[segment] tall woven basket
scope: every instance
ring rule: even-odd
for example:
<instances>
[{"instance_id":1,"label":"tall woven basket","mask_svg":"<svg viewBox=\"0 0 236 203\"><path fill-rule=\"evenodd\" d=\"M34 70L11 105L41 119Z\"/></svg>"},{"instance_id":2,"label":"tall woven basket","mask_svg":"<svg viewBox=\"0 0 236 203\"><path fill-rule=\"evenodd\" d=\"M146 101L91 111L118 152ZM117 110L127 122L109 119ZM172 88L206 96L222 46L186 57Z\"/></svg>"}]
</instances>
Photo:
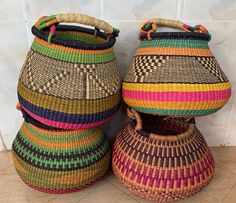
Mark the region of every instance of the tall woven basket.
<instances>
[{"instance_id":1,"label":"tall woven basket","mask_svg":"<svg viewBox=\"0 0 236 203\"><path fill-rule=\"evenodd\" d=\"M134 109L140 112L153 114L186 117L193 117L210 114L216 112L226 104L230 97L231 93L231 87L227 77L219 66L208 45L211 37L207 30L201 24L194 27L189 26L181 22L171 20L159 19L152 19L143 25L140 32L140 44L133 58L132 65L128 70L123 82L123 96L126 103ZM158 32L158 26L169 27L182 30L178 32Z\"/></svg>"},{"instance_id":2,"label":"tall woven basket","mask_svg":"<svg viewBox=\"0 0 236 203\"><path fill-rule=\"evenodd\" d=\"M165 120L161 117L145 114L140 114L133 110L127 112L131 119L129 123L121 130L116 139L113 150L112 163L113 169L115 174L122 183L130 190L136 194L144 198L161 202L167 202L182 199L189 197L203 189L209 182L212 178L214 173L214 162L213 157L203 137L196 127L187 123L183 118L169 118Z\"/></svg>"},{"instance_id":3,"label":"tall woven basket","mask_svg":"<svg viewBox=\"0 0 236 203\"><path fill-rule=\"evenodd\" d=\"M35 119L44 124L58 128L69 129L77 129L95 127L109 120L115 113L118 109L120 104L120 82L117 64L113 48L119 31L104 21L86 15L78 14L59 14L40 18L32 28L32 32L35 36L33 43L29 51L24 64L22 68L18 84L18 96L21 107L31 116ZM78 23L92 26L96 29L91 29L78 26L64 25L58 25L61 23Z\"/></svg>"},{"instance_id":4,"label":"tall woven basket","mask_svg":"<svg viewBox=\"0 0 236 203\"><path fill-rule=\"evenodd\" d=\"M107 171L110 165L110 150L109 143L99 127L95 127L90 129L72 130L74 131L54 129L53 128L42 124L27 115L13 143L12 149L12 153L14 165L18 174L25 183L34 189L44 192L59 194L73 192L85 188L103 176Z\"/></svg>"}]
</instances>

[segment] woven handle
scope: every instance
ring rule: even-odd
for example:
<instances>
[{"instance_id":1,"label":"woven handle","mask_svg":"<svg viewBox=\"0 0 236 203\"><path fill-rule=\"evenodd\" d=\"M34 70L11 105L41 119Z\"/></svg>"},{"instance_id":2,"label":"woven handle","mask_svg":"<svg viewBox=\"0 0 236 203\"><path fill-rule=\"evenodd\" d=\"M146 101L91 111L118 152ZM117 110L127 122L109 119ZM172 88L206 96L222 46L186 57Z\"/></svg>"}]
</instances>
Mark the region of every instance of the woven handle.
<instances>
[{"instance_id":1,"label":"woven handle","mask_svg":"<svg viewBox=\"0 0 236 203\"><path fill-rule=\"evenodd\" d=\"M96 28L103 30L105 33L110 34L114 34L114 33L118 34L119 32L119 30L115 28L114 29L111 25L104 21L88 15L75 13L69 13L65 14L59 14L46 17L45 16L39 19L36 24L36 28L37 26L40 30L46 27L49 27L58 23L78 23L86 25L94 26Z\"/></svg>"},{"instance_id":2,"label":"woven handle","mask_svg":"<svg viewBox=\"0 0 236 203\"><path fill-rule=\"evenodd\" d=\"M187 137L192 133L195 128L195 123L194 119L190 119L192 120L190 121L194 123L190 123L189 129L185 132L177 135L161 135L153 133L150 133L149 136L150 139L161 141L177 141L183 139ZM136 122L135 131L139 131L142 130L142 120L140 115L137 111L128 108L127 110L127 114L130 119L132 119L136 120Z\"/></svg>"},{"instance_id":3,"label":"woven handle","mask_svg":"<svg viewBox=\"0 0 236 203\"><path fill-rule=\"evenodd\" d=\"M208 30L202 25L190 26L180 21L172 20L168 19L154 18L156 19L151 19L143 24L141 27L141 34L144 33L146 33L149 40L150 38L151 33L157 30L159 26L162 27L169 27L178 29L182 30L186 32L198 32L205 33L209 34Z\"/></svg>"},{"instance_id":4,"label":"woven handle","mask_svg":"<svg viewBox=\"0 0 236 203\"><path fill-rule=\"evenodd\" d=\"M140 114L136 111L132 109L127 108L129 109L127 109L127 114L130 119L132 119L136 120L136 124L135 129L136 131L141 130L142 130L142 122Z\"/></svg>"}]
</instances>

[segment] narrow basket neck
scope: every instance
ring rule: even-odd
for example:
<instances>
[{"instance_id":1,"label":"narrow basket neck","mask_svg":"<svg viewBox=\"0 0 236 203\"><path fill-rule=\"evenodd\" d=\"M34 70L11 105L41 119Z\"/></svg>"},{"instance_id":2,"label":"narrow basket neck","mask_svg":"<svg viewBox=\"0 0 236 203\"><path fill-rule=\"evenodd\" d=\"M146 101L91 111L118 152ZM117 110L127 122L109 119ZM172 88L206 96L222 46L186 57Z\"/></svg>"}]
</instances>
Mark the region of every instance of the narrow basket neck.
<instances>
[{"instance_id":1,"label":"narrow basket neck","mask_svg":"<svg viewBox=\"0 0 236 203\"><path fill-rule=\"evenodd\" d=\"M178 141L186 138L192 135L195 129L195 126L188 123L182 118L169 118L165 120L163 117L151 116L148 120L144 114L144 116L142 115L143 124L143 128L141 130L137 130L137 133L142 136L145 137L155 140L160 141ZM136 122L136 120L131 119L130 121L130 125L133 130L135 130Z\"/></svg>"}]
</instances>

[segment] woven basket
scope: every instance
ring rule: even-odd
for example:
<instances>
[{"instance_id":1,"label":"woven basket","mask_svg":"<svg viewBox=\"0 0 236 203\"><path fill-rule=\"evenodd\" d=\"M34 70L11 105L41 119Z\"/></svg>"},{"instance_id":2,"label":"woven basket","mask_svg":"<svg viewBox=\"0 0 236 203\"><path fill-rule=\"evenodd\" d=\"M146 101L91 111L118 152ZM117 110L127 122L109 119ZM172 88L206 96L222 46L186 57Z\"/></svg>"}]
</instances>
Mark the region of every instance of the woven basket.
<instances>
[{"instance_id":1,"label":"woven basket","mask_svg":"<svg viewBox=\"0 0 236 203\"><path fill-rule=\"evenodd\" d=\"M41 124L33 119L26 118L13 143L12 149L13 161L17 172L24 182L31 187L37 190L48 193L55 193L59 194L73 192L79 190L88 186L103 176L108 170L110 163L110 148L107 140L99 127L88 129L70 131L51 129L52 128Z\"/></svg>"},{"instance_id":2,"label":"woven basket","mask_svg":"<svg viewBox=\"0 0 236 203\"><path fill-rule=\"evenodd\" d=\"M161 117L145 114L140 115L132 109L128 115L132 118L128 124L121 130L116 139L113 150L112 163L113 169L115 174L122 183L130 190L136 194L144 198L161 202L167 202L186 198L198 192L204 188L212 178L214 173L214 162L213 157L202 135L194 125L190 125L181 118L170 118L165 120Z\"/></svg>"},{"instance_id":3,"label":"woven basket","mask_svg":"<svg viewBox=\"0 0 236 203\"><path fill-rule=\"evenodd\" d=\"M58 15L41 18L32 28L32 32L35 36L33 43L22 68L18 84L18 97L21 105L24 110L33 117L40 122L54 127L66 129L77 129L95 127L109 120L115 113L118 109L120 105L120 82L117 64L113 48L114 45L119 31L109 25L105 22L89 16L78 14L60 14ZM79 23L94 26L95 29L84 28L79 26L57 25L62 22L73 23Z\"/></svg>"},{"instance_id":4,"label":"woven basket","mask_svg":"<svg viewBox=\"0 0 236 203\"><path fill-rule=\"evenodd\" d=\"M153 114L174 116L187 117L193 117L210 114L216 112L226 104L230 97L231 93L231 86L227 78L220 68L208 45L210 39L210 35L206 29L200 25L193 27L187 25L176 21L160 19L153 19L143 25L140 34L140 44L134 56L132 65L128 70L123 82L123 96L126 103L134 109L140 112ZM156 31L158 26L171 27L183 30L186 32L160 32Z\"/></svg>"}]
</instances>

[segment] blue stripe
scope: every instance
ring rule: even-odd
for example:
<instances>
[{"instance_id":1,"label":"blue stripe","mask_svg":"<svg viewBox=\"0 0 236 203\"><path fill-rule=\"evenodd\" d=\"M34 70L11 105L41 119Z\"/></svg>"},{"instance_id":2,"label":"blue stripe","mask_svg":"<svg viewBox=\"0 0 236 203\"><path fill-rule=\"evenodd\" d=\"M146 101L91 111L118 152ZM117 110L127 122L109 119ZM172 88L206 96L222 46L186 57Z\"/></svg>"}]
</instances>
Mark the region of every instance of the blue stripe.
<instances>
[{"instance_id":1,"label":"blue stripe","mask_svg":"<svg viewBox=\"0 0 236 203\"><path fill-rule=\"evenodd\" d=\"M120 103L114 107L105 111L101 112L98 112L94 114L69 114L61 112L59 112L51 110L36 106L27 101L22 97L21 97L19 93L18 94L18 98L21 105L32 113L40 117L45 118L49 120L58 121L75 124L87 124L101 121L106 119L110 117L116 113L120 107Z\"/></svg>"}]
</instances>

